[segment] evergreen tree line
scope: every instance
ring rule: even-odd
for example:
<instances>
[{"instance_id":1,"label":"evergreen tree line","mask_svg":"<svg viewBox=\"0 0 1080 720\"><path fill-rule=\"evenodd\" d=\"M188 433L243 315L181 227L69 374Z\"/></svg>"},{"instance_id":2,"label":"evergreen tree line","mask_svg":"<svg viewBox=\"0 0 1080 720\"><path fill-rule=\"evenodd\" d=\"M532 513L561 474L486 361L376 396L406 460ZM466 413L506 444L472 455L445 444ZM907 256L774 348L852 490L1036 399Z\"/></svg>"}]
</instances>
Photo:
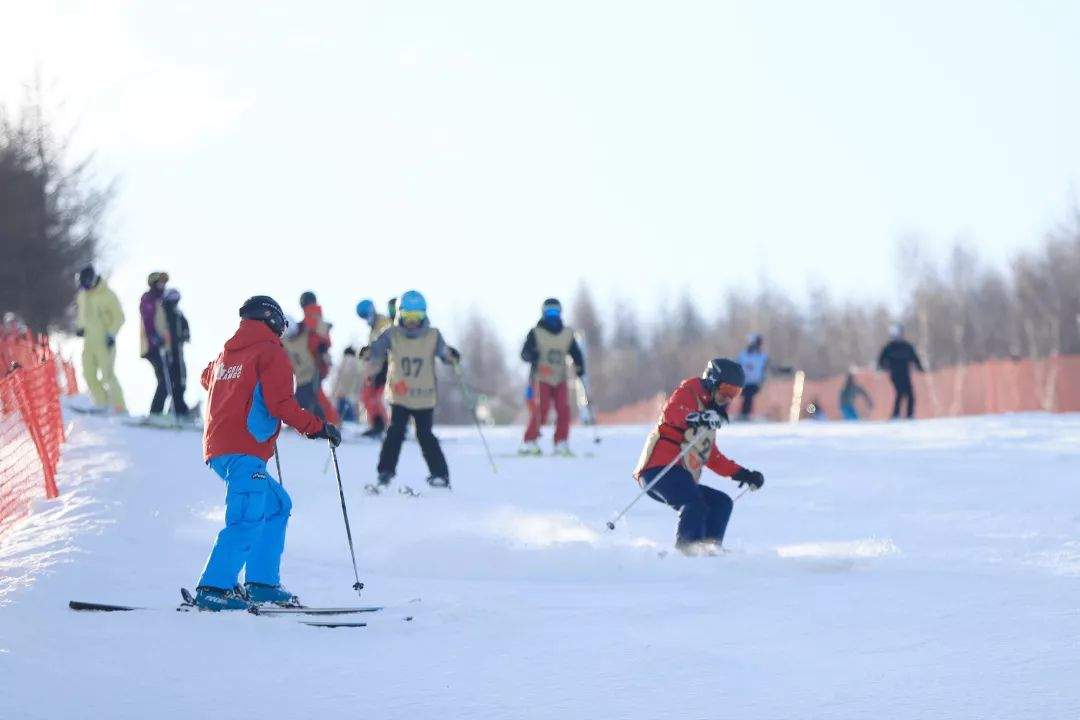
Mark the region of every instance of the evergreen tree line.
<instances>
[{"instance_id":1,"label":"evergreen tree line","mask_svg":"<svg viewBox=\"0 0 1080 720\"><path fill-rule=\"evenodd\" d=\"M0 313L13 312L36 333L69 326L77 284L74 278L80 269L95 258L101 244L103 218L113 194L111 184L97 182L91 171L89 158L78 161L69 160L68 138L58 136L45 116L38 90L16 113L0 105Z\"/></svg>"},{"instance_id":2,"label":"evergreen tree line","mask_svg":"<svg viewBox=\"0 0 1080 720\"><path fill-rule=\"evenodd\" d=\"M901 278L901 312L893 312L884 301L837 301L824 286L811 290L808 302L799 303L777 288L766 286L754 293L731 291L710 318L688 294L653 319L643 319L628 300L615 301L609 313L601 313L588 285L582 284L570 305L567 320L578 332L586 348L591 398L597 410L611 410L670 391L684 378L700 373L707 360L717 355L737 356L751 333L761 333L774 366L803 370L811 380L842 374L853 367L872 370L893 322L903 323L906 336L915 344L928 370L994 358L1037 358L1080 352L1080 213L1075 211L1070 221L1046 235L1037 246L1016 256L1004 269L983 262L974 246L957 241L943 259L933 257L922 243L909 239L899 243L894 264ZM491 322L475 311L459 332L468 382L486 396L493 420L500 422L520 417L526 371L502 345ZM442 422L470 422L470 415L455 387L443 395Z\"/></svg>"}]
</instances>

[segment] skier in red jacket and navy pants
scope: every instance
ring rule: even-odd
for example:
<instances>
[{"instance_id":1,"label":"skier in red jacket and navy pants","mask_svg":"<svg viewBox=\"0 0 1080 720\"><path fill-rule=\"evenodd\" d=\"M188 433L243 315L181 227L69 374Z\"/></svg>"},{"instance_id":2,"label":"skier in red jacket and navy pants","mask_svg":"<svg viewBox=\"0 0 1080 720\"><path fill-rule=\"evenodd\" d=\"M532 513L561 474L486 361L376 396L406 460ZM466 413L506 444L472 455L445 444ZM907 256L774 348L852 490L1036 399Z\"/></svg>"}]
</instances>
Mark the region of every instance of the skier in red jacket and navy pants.
<instances>
[{"instance_id":1,"label":"skier in red jacket and navy pants","mask_svg":"<svg viewBox=\"0 0 1080 720\"><path fill-rule=\"evenodd\" d=\"M280 307L270 296L253 296L240 308L240 326L218 357L202 372L202 384L209 394L203 441L204 459L227 485L225 527L218 535L197 587L196 602L201 609L216 610L243 609L251 603L297 604L297 598L281 586L279 574L287 524L292 504L283 487L270 476L265 465L274 452L282 421L309 437L327 439L335 448L342 438L337 428L301 408L295 400L292 366L279 338L288 324ZM245 571L245 592L234 590L241 568Z\"/></svg>"},{"instance_id":2,"label":"skier in red jacket and navy pants","mask_svg":"<svg viewBox=\"0 0 1080 720\"><path fill-rule=\"evenodd\" d=\"M726 406L741 393L744 380L742 368L730 359L718 358L711 361L701 377L685 379L666 402L657 426L649 436L634 475L642 487L646 486L685 451L685 455L647 493L655 500L668 504L680 513L675 546L686 554L713 554L719 550L733 507L730 496L716 489L698 484L703 467L757 491L764 483L763 473L746 469L723 455L715 446L715 432L727 419Z\"/></svg>"}]
</instances>

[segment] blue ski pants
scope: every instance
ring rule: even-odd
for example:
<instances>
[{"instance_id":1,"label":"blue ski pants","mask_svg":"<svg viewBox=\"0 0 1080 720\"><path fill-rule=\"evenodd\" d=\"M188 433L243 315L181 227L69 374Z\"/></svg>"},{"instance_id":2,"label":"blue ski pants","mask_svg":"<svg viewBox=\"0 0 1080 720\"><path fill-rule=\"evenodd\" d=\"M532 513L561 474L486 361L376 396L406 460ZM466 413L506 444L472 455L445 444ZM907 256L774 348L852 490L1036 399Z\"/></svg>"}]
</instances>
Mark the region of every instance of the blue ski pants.
<instances>
[{"instance_id":1,"label":"blue ski pants","mask_svg":"<svg viewBox=\"0 0 1080 720\"><path fill-rule=\"evenodd\" d=\"M226 483L226 499L225 528L220 531L205 566L199 585L223 589L230 589L237 583L240 571L246 566L245 581L276 586L280 584L280 563L284 548L286 529L292 506L291 499L282 486L269 475L264 460L251 455L230 454L212 458L208 464Z\"/></svg>"},{"instance_id":2,"label":"blue ski pants","mask_svg":"<svg viewBox=\"0 0 1080 720\"><path fill-rule=\"evenodd\" d=\"M647 493L654 499L669 505L678 511L679 517L675 542L679 546L705 540L721 543L733 509L733 500L726 494L713 488L695 482L690 472L680 465L676 465ZM648 485L662 470L661 466L643 471L640 478L643 485Z\"/></svg>"}]
</instances>

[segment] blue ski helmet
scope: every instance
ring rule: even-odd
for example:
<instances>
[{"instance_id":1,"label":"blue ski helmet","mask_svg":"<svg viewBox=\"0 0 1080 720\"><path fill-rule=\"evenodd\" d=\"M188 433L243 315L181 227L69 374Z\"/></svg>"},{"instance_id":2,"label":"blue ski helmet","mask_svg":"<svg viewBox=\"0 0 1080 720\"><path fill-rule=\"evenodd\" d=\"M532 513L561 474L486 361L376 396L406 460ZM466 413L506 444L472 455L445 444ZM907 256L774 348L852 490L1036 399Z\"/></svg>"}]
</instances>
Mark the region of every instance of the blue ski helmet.
<instances>
[{"instance_id":1,"label":"blue ski helmet","mask_svg":"<svg viewBox=\"0 0 1080 720\"><path fill-rule=\"evenodd\" d=\"M364 320L373 320L375 313L375 309L373 301L370 299L363 299L357 304L356 309L357 315Z\"/></svg>"},{"instance_id":2,"label":"blue ski helmet","mask_svg":"<svg viewBox=\"0 0 1080 720\"><path fill-rule=\"evenodd\" d=\"M427 312L427 304L423 295L419 292L415 290L407 290L401 297L397 307L398 312Z\"/></svg>"},{"instance_id":3,"label":"blue ski helmet","mask_svg":"<svg viewBox=\"0 0 1080 720\"><path fill-rule=\"evenodd\" d=\"M547 298L542 305L542 315L545 317L560 317L562 312L562 307L560 301L555 298Z\"/></svg>"}]
</instances>

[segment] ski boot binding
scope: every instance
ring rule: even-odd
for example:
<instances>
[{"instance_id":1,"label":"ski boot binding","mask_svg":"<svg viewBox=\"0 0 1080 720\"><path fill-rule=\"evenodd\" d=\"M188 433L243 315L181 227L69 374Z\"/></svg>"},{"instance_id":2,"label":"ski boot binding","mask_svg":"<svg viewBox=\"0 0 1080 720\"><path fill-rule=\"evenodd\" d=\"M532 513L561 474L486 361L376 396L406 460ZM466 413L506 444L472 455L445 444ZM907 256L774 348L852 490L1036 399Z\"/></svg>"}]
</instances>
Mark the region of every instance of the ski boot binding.
<instances>
[{"instance_id":1,"label":"ski boot binding","mask_svg":"<svg viewBox=\"0 0 1080 720\"><path fill-rule=\"evenodd\" d=\"M201 610L212 611L235 610L246 610L250 607L246 599L234 589L223 589L206 586L199 586L194 599L195 606Z\"/></svg>"},{"instance_id":2,"label":"ski boot binding","mask_svg":"<svg viewBox=\"0 0 1080 720\"><path fill-rule=\"evenodd\" d=\"M260 583L246 582L244 588L249 604L260 605L274 605L284 607L301 607L298 597L280 585L271 585Z\"/></svg>"}]
</instances>

